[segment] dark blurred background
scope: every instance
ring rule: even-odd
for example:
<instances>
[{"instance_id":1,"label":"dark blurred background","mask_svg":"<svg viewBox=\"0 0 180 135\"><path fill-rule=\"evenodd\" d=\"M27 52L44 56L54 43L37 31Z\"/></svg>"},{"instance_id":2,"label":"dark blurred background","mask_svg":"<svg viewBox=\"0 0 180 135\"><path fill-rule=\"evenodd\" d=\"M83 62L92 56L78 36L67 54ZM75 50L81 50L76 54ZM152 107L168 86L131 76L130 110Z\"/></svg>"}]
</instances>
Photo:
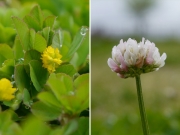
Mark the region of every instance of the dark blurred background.
<instances>
[{"instance_id":1,"label":"dark blurred background","mask_svg":"<svg viewBox=\"0 0 180 135\"><path fill-rule=\"evenodd\" d=\"M138 105L136 91L135 78L122 79L116 76L116 74L111 71L107 64L107 59L111 56L112 46L119 44L120 39L127 40L128 38L132 38L138 41L141 41L143 37L155 43L161 54L166 51L167 57L165 66L159 70L159 71L141 75L142 84L144 99L151 135L180 135L180 66L180 7L179 9L180 1L176 0L91 0L91 59L91 78L92 82L91 87L92 91L91 98L92 111L91 115L92 119L92 135L142 135L142 130Z\"/></svg>"}]
</instances>

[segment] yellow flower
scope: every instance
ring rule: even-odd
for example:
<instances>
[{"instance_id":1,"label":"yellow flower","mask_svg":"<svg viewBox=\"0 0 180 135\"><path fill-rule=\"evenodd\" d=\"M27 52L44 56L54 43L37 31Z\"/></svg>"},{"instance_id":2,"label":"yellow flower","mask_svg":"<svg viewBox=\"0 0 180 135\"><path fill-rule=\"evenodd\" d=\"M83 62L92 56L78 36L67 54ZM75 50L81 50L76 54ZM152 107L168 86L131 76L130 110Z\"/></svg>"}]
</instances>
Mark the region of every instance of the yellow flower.
<instances>
[{"instance_id":1,"label":"yellow flower","mask_svg":"<svg viewBox=\"0 0 180 135\"><path fill-rule=\"evenodd\" d=\"M41 58L43 63L43 67L46 68L47 68L47 70L51 73L55 71L55 67L56 69L62 62L61 57L62 59L62 55L60 54L58 49L57 48L55 49L50 46L47 48L46 49L41 56L43 57Z\"/></svg>"},{"instance_id":2,"label":"yellow flower","mask_svg":"<svg viewBox=\"0 0 180 135\"><path fill-rule=\"evenodd\" d=\"M11 83L8 79L4 78L0 80L0 101L9 101L15 97L13 94L15 93L16 89L17 88L11 88L13 87Z\"/></svg>"}]
</instances>

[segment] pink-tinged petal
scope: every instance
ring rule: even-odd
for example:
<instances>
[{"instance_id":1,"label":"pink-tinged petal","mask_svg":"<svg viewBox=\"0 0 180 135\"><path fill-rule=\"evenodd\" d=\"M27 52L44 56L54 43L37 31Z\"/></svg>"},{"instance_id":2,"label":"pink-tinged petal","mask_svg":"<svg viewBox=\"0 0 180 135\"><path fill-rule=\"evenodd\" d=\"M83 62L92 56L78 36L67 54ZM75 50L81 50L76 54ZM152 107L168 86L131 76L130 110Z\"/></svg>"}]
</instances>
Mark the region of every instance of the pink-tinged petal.
<instances>
[{"instance_id":1,"label":"pink-tinged petal","mask_svg":"<svg viewBox=\"0 0 180 135\"><path fill-rule=\"evenodd\" d=\"M128 68L124 60L124 57L122 55L119 57L121 64L120 66L122 70L127 71L128 69Z\"/></svg>"},{"instance_id":2,"label":"pink-tinged petal","mask_svg":"<svg viewBox=\"0 0 180 135\"><path fill-rule=\"evenodd\" d=\"M146 60L146 64L150 65L154 63L154 59L153 59L152 55L147 55L145 62Z\"/></svg>"},{"instance_id":3,"label":"pink-tinged petal","mask_svg":"<svg viewBox=\"0 0 180 135\"><path fill-rule=\"evenodd\" d=\"M109 67L110 67L112 71L117 72L121 71L120 70L120 68L110 57L107 62Z\"/></svg>"},{"instance_id":4,"label":"pink-tinged petal","mask_svg":"<svg viewBox=\"0 0 180 135\"><path fill-rule=\"evenodd\" d=\"M117 77L118 76L122 78L125 78L125 76L119 73L117 73Z\"/></svg>"}]
</instances>

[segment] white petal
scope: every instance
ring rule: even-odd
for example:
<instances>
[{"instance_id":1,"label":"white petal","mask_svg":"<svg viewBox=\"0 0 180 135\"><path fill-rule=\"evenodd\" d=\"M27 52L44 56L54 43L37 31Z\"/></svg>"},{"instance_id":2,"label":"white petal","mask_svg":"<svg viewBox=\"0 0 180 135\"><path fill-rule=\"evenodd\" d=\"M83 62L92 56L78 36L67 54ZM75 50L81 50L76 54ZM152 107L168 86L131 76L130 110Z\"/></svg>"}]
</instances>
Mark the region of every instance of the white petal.
<instances>
[{"instance_id":1,"label":"white petal","mask_svg":"<svg viewBox=\"0 0 180 135\"><path fill-rule=\"evenodd\" d=\"M109 58L107 62L109 67L110 67L112 71L116 72L120 70L119 66L110 58Z\"/></svg>"},{"instance_id":2,"label":"white petal","mask_svg":"<svg viewBox=\"0 0 180 135\"><path fill-rule=\"evenodd\" d=\"M163 67L165 64L165 60L167 57L166 53L163 53L160 59L160 66L158 67Z\"/></svg>"},{"instance_id":3,"label":"white petal","mask_svg":"<svg viewBox=\"0 0 180 135\"><path fill-rule=\"evenodd\" d=\"M167 56L166 53L163 53L161 57L162 60L166 60Z\"/></svg>"}]
</instances>

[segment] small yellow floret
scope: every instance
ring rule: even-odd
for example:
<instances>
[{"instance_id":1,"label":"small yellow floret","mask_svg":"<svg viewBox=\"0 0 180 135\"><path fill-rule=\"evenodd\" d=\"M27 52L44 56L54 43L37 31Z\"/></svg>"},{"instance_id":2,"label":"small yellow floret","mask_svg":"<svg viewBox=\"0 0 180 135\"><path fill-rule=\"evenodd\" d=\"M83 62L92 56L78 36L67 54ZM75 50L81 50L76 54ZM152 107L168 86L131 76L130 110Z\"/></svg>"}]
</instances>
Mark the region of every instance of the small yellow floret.
<instances>
[{"instance_id":1,"label":"small yellow floret","mask_svg":"<svg viewBox=\"0 0 180 135\"><path fill-rule=\"evenodd\" d=\"M8 79L4 78L0 80L0 101L9 101L15 97L13 94L15 93L16 89L17 88L11 88L13 87L11 83Z\"/></svg>"},{"instance_id":2,"label":"small yellow floret","mask_svg":"<svg viewBox=\"0 0 180 135\"><path fill-rule=\"evenodd\" d=\"M43 57L41 58L43 63L43 67L46 68L47 68L47 70L51 73L55 71L55 67L56 69L62 62L61 57L62 59L62 55L60 54L58 49L57 48L55 49L50 46L47 48L46 49L41 56Z\"/></svg>"}]
</instances>

